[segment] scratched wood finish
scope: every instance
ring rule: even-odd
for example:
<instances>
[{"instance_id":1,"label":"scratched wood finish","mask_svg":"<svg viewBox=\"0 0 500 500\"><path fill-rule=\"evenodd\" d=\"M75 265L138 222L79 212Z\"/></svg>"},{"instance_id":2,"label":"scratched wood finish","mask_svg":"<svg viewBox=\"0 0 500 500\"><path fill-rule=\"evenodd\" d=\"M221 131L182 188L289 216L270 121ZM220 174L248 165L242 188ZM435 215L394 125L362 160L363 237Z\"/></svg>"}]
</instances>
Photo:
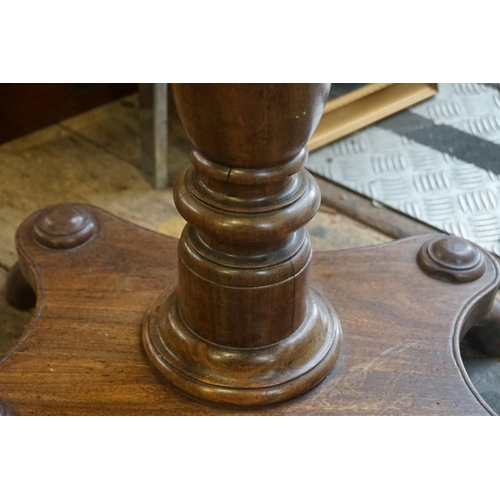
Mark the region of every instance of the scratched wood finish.
<instances>
[{"instance_id":1,"label":"scratched wood finish","mask_svg":"<svg viewBox=\"0 0 500 500\"><path fill-rule=\"evenodd\" d=\"M492 412L478 395L466 375L458 350L459 336L487 313L499 283L498 266L489 255L485 256L486 268L482 277L475 281L459 284L437 280L422 272L417 263L418 250L435 235L416 237L376 247L336 252L317 252L313 258L312 286L336 307L343 329L341 354L331 374L315 389L301 397L282 404L250 409L210 405L187 398L159 379L144 353L141 342L141 326L145 311L166 286L175 287L177 280L177 240L135 226L95 208L89 208L99 228L95 237L77 248L62 250L44 248L33 241L33 215L18 230L16 243L23 270L36 290L38 299L33 318L16 350L0 362L0 399L8 402L16 415L160 415L300 415L485 415Z\"/></svg>"}]
</instances>

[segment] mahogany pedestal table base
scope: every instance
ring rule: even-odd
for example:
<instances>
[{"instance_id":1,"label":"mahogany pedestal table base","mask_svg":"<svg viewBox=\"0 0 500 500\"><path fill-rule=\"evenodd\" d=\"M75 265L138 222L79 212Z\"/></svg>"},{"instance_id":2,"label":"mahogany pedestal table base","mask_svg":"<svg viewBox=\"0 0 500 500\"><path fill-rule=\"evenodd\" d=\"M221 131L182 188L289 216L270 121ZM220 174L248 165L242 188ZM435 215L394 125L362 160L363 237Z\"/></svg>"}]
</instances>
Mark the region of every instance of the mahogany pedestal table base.
<instances>
[{"instance_id":1,"label":"mahogany pedestal table base","mask_svg":"<svg viewBox=\"0 0 500 500\"><path fill-rule=\"evenodd\" d=\"M31 215L19 228L16 239L20 268L9 284L9 295L22 302L19 292L29 284L37 294L35 313L19 343L0 361L0 399L9 403L0 412L24 415L221 415L225 414L280 415L485 415L493 413L471 384L459 355L459 339L471 326L486 317L500 283L499 267L491 256L461 239L432 235L411 238L380 246L344 251L314 253L313 259L311 289L334 307L340 321L338 340L339 356L332 370L318 386L298 398L272 405L248 407L202 402L180 393L158 375L145 353L141 334L147 310L166 289L175 290L177 282L177 240L137 227L95 207L79 205L59 205ZM49 211L53 235L51 248L43 244ZM231 348L217 354L231 358Z\"/></svg>"}]
</instances>

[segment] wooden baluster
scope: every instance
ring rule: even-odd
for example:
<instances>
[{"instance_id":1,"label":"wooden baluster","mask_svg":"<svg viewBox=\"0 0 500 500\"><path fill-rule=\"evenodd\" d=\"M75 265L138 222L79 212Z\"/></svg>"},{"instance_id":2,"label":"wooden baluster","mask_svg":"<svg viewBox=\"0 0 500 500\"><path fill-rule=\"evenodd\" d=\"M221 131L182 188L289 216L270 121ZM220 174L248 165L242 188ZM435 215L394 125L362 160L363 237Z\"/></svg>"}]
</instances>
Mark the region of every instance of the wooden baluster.
<instances>
[{"instance_id":1,"label":"wooden baluster","mask_svg":"<svg viewBox=\"0 0 500 500\"><path fill-rule=\"evenodd\" d=\"M175 291L168 291L159 298L144 324L144 342L149 357L165 378L182 391L217 402L245 405L274 403L299 395L319 383L330 371L339 353L340 326L332 306L309 288L310 265L312 253L308 232L304 227L320 206L320 194L316 182L304 168L308 155L306 145L320 119L328 91L329 84L175 84L172 89L180 117L193 145L190 155L192 164L177 183L174 195L177 208L188 222L179 243L179 283Z\"/></svg>"}]
</instances>

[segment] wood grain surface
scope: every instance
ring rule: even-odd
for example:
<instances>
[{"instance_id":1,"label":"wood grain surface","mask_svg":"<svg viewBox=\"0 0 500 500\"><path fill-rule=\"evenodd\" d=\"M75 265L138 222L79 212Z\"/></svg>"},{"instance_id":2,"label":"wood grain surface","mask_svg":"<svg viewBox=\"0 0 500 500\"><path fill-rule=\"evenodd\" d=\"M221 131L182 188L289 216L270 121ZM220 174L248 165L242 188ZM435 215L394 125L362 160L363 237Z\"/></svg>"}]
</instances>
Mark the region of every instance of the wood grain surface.
<instances>
[{"instance_id":1,"label":"wood grain surface","mask_svg":"<svg viewBox=\"0 0 500 500\"><path fill-rule=\"evenodd\" d=\"M314 387L328 374L338 357L340 344L340 325L332 305L309 289L312 248L306 225L315 215L320 205L320 193L316 182L304 167L308 160L307 144L321 116L330 84L173 84L173 93L180 119L192 143L189 169L179 177L174 192L176 207L187 222L179 243L179 268L178 285L175 291L166 290L152 308L143 328L145 349L152 363L168 382L189 395L214 402L249 406L273 403L290 399Z\"/></svg>"},{"instance_id":2,"label":"wood grain surface","mask_svg":"<svg viewBox=\"0 0 500 500\"><path fill-rule=\"evenodd\" d=\"M140 225L168 235L179 236L185 223L175 209L171 190L160 192L151 189L140 175L140 154L139 123L136 96L131 96L0 146L0 174L5 181L0 184L0 316L2 320L0 331L0 355L10 350L23 333L23 328L35 311L19 311L6 303L3 296L7 271L16 261L14 234L17 227L30 213L52 203L72 201L95 204ZM337 207L339 211L324 205L308 225L314 250L329 250L357 247L386 242L395 237L407 234L407 221L403 219L395 222L380 215L381 210L365 200L365 211L349 208L346 191L336 186L341 192L335 191L331 198L347 202ZM173 170L172 180L187 166L187 139L176 116L170 116L169 163ZM481 387L482 380L489 376L482 366L494 368L495 360L474 360L475 382ZM47 407L34 413L51 413ZM492 396L489 387L484 387L485 394ZM322 193L328 203L328 190ZM5 394L0 388L0 399ZM426 228L417 228L415 234ZM108 415L115 410L107 408ZM73 406L72 413L79 413Z\"/></svg>"},{"instance_id":3,"label":"wood grain surface","mask_svg":"<svg viewBox=\"0 0 500 500\"><path fill-rule=\"evenodd\" d=\"M312 287L335 305L343 330L341 353L333 371L323 383L305 396L283 404L249 410L209 405L184 397L158 378L142 350L140 332L145 310L167 286L176 284L176 240L135 226L96 209L91 209L100 230L89 242L70 250L47 249L33 242L32 235L34 216L28 218L18 233L18 248L37 289L38 302L33 319L20 346L0 364L0 398L9 402L16 414L184 415L258 414L273 415L364 415L387 414L436 415L440 414L477 415L492 413L468 380L458 352L458 342L461 334L486 313L499 283L498 267L492 257L486 256L486 272L480 279L469 283L455 284L437 280L423 273L417 265L416 256L423 243L434 236L417 237L382 246L341 252L317 252L314 258Z\"/></svg>"},{"instance_id":4,"label":"wood grain surface","mask_svg":"<svg viewBox=\"0 0 500 500\"><path fill-rule=\"evenodd\" d=\"M31 317L31 311L19 311L5 301L5 285L9 269L16 263L17 257L14 243L15 231L25 218L35 211L54 203L72 202L89 203L96 205L139 225L177 238L181 235L185 222L175 208L172 189L158 191L151 188L140 173L140 158L139 116L136 96L131 96L74 117L0 146L0 219L0 355L20 336ZM391 238L353 219L324 206L308 225L314 250L328 250L348 248L386 242ZM169 119L169 164L173 181L188 164L188 140L175 113L175 108L172 104L169 109L172 113Z\"/></svg>"}]
</instances>

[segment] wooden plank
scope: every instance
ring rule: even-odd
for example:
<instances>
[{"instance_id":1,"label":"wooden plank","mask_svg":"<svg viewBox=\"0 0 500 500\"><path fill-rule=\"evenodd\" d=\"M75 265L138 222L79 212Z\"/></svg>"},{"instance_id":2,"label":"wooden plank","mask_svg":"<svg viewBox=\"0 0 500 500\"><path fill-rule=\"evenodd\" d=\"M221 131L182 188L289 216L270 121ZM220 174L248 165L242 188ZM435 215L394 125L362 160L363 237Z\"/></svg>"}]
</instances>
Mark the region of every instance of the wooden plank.
<instances>
[{"instance_id":1,"label":"wooden plank","mask_svg":"<svg viewBox=\"0 0 500 500\"><path fill-rule=\"evenodd\" d=\"M380 204L375 204L368 198L332 182L315 175L317 181L320 187L322 195L322 203L350 217L395 239L424 234L439 233L439 231L434 228L393 210Z\"/></svg>"},{"instance_id":2,"label":"wooden plank","mask_svg":"<svg viewBox=\"0 0 500 500\"><path fill-rule=\"evenodd\" d=\"M166 221L180 219L173 203L172 191L156 191L149 187L139 170L134 166L90 141L58 126L53 126L23 138L7 143L0 147L0 176L5 181L0 184L0 264L8 268L17 260L14 249L14 236L16 228L27 215L47 205L69 201L94 204L130 221L153 230L160 230L165 234L171 234Z\"/></svg>"},{"instance_id":3,"label":"wooden plank","mask_svg":"<svg viewBox=\"0 0 500 500\"><path fill-rule=\"evenodd\" d=\"M138 96L134 94L125 98L64 121L61 125L74 133L89 140L111 154L140 168L142 163L141 158L141 130L140 126ZM167 166L170 186L173 186L178 176L187 166L189 162L188 157L189 142L178 117L173 101L169 94L168 109Z\"/></svg>"},{"instance_id":4,"label":"wooden plank","mask_svg":"<svg viewBox=\"0 0 500 500\"><path fill-rule=\"evenodd\" d=\"M395 83L389 84L377 83L367 85L327 103L321 120L308 145L310 150L314 150L374 123L384 118L435 95L437 91L437 83Z\"/></svg>"},{"instance_id":5,"label":"wooden plank","mask_svg":"<svg viewBox=\"0 0 500 500\"><path fill-rule=\"evenodd\" d=\"M140 168L141 162L141 145L139 111L137 93L63 121L60 125L75 135L86 139L118 158Z\"/></svg>"},{"instance_id":6,"label":"wooden plank","mask_svg":"<svg viewBox=\"0 0 500 500\"><path fill-rule=\"evenodd\" d=\"M347 249L380 244L391 241L391 238L345 215L332 210L325 206L322 206L313 219L307 226L310 233L312 245L314 251L321 251Z\"/></svg>"}]
</instances>

